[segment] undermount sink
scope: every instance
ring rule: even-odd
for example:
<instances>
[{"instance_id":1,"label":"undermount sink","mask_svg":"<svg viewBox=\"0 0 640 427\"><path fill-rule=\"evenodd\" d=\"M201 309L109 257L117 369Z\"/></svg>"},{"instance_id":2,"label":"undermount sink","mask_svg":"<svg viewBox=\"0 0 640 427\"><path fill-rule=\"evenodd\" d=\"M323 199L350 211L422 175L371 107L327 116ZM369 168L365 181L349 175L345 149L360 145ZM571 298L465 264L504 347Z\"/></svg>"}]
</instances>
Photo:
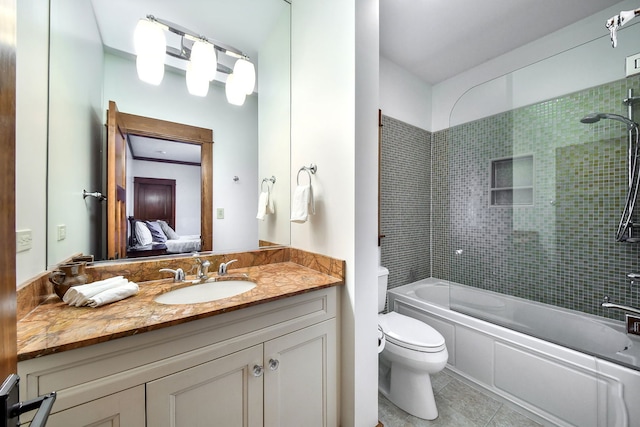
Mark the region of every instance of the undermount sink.
<instances>
[{"instance_id":1,"label":"undermount sink","mask_svg":"<svg viewBox=\"0 0 640 427\"><path fill-rule=\"evenodd\" d=\"M234 296L247 292L256 287L256 283L245 280L225 280L223 281L211 281L200 284L191 285L158 295L154 300L159 303L166 304L189 304L209 302Z\"/></svg>"}]
</instances>

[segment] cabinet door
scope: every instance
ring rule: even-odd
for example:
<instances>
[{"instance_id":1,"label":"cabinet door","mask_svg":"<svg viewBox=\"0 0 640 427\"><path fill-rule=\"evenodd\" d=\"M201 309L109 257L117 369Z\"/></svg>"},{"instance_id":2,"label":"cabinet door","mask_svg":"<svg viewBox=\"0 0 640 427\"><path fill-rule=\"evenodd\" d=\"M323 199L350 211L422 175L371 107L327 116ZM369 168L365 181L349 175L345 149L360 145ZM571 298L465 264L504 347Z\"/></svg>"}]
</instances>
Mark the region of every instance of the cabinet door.
<instances>
[{"instance_id":1,"label":"cabinet door","mask_svg":"<svg viewBox=\"0 0 640 427\"><path fill-rule=\"evenodd\" d=\"M262 374L263 346L258 345L147 383L147 413L148 425L155 427L218 426L231 427L262 426L263 416L262 412L263 378ZM260 368L254 372L255 365Z\"/></svg>"},{"instance_id":2,"label":"cabinet door","mask_svg":"<svg viewBox=\"0 0 640 427\"><path fill-rule=\"evenodd\" d=\"M145 396L144 386L140 385L136 387L120 392L50 415L47 423L47 427L67 427L71 426L100 427L145 427L145 412L144 408Z\"/></svg>"},{"instance_id":3,"label":"cabinet door","mask_svg":"<svg viewBox=\"0 0 640 427\"><path fill-rule=\"evenodd\" d=\"M264 425L268 427L304 426L309 427L319 426L332 427L337 425L337 382L336 353L336 327L335 318L283 336L265 343L265 364Z\"/></svg>"}]
</instances>

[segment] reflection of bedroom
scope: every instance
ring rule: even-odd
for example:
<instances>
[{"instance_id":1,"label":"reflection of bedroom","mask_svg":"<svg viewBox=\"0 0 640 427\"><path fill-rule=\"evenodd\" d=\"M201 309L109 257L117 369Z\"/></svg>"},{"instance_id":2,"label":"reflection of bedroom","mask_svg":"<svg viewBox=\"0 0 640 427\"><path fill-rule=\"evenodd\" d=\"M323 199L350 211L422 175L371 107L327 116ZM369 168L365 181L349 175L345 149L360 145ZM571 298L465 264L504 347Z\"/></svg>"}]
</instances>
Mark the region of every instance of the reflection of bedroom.
<instances>
[{"instance_id":1,"label":"reflection of bedroom","mask_svg":"<svg viewBox=\"0 0 640 427\"><path fill-rule=\"evenodd\" d=\"M137 249L142 246L153 255L164 250L168 253L188 252L199 249L201 224L200 209L201 192L200 147L196 145L128 135L126 171L127 183L126 217L132 217L137 221L149 221L164 220L175 233L174 238L165 240L154 238L152 245L137 245ZM156 182L166 182L169 189L163 192L145 192L143 184L154 186ZM129 247L136 243L131 240L131 230L135 236L134 222L129 222ZM176 240L175 235L179 236L180 244Z\"/></svg>"}]
</instances>

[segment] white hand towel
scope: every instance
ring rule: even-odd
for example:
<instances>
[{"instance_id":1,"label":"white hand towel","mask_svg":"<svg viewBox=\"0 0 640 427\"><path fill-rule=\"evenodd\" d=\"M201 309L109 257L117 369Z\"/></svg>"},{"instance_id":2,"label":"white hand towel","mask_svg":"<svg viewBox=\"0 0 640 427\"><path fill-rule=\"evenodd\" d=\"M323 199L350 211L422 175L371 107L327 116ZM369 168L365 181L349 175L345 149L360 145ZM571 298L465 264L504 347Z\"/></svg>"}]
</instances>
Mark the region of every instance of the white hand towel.
<instances>
[{"instance_id":1,"label":"white hand towel","mask_svg":"<svg viewBox=\"0 0 640 427\"><path fill-rule=\"evenodd\" d=\"M256 218L260 220L264 220L264 218L267 213L267 209L269 196L268 192L264 191L260 193L260 194L258 202L258 211L256 217Z\"/></svg>"},{"instance_id":2,"label":"white hand towel","mask_svg":"<svg viewBox=\"0 0 640 427\"><path fill-rule=\"evenodd\" d=\"M275 212L274 200L273 195L272 196L269 189L268 192L268 196L267 211L266 209L267 214L274 214Z\"/></svg>"},{"instance_id":3,"label":"white hand towel","mask_svg":"<svg viewBox=\"0 0 640 427\"><path fill-rule=\"evenodd\" d=\"M85 305L89 298L103 291L123 284L127 282L127 279L124 279L123 276L117 276L112 278L102 280L83 285L71 287L63 296L63 301L68 304L74 306L80 306Z\"/></svg>"},{"instance_id":4,"label":"white hand towel","mask_svg":"<svg viewBox=\"0 0 640 427\"><path fill-rule=\"evenodd\" d=\"M311 185L304 185L302 186L297 186L292 201L292 207L291 222L302 223L306 222L309 214L315 214L315 208L313 196L313 191Z\"/></svg>"},{"instance_id":5,"label":"white hand towel","mask_svg":"<svg viewBox=\"0 0 640 427\"><path fill-rule=\"evenodd\" d=\"M136 294L140 290L137 284L133 282L129 282L114 288L108 289L95 295L88 300L88 305L95 308L106 304L121 300Z\"/></svg>"}]
</instances>

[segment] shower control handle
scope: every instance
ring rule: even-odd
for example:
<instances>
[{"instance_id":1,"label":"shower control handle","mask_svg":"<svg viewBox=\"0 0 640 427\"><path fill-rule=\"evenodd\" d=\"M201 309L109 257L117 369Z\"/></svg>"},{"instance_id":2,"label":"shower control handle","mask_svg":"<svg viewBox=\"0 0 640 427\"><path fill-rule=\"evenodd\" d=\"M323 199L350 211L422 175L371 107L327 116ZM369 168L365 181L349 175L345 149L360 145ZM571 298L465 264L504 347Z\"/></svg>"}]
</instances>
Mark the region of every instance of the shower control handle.
<instances>
[{"instance_id":1,"label":"shower control handle","mask_svg":"<svg viewBox=\"0 0 640 427\"><path fill-rule=\"evenodd\" d=\"M627 274L627 276L630 280L630 286L638 285L640 278L640 273L631 273Z\"/></svg>"}]
</instances>

